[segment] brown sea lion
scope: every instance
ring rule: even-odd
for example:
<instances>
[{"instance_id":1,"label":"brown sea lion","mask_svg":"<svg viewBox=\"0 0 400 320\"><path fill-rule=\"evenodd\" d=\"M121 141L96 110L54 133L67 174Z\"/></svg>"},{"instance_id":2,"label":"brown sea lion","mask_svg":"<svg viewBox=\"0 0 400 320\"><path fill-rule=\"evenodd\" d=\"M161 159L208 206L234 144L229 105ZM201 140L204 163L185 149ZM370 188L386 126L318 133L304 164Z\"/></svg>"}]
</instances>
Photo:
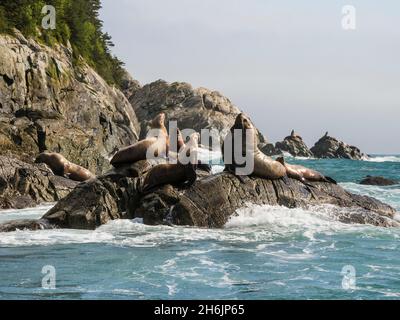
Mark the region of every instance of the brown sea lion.
<instances>
[{"instance_id":1,"label":"brown sea lion","mask_svg":"<svg viewBox=\"0 0 400 320\"><path fill-rule=\"evenodd\" d=\"M248 118L242 113L237 116L237 117L231 131L232 137L234 136L234 130L238 129L242 130L242 152L244 156L247 155L253 156L254 160L254 168L252 172L252 175L267 179L280 179L286 175L286 168L280 163L267 156L259 150L257 145L258 143L257 132L254 126ZM234 137L232 140L232 164L225 164L225 170L235 173L237 168L242 167L242 165L237 165L234 158L234 148L235 144ZM225 163L225 147L223 143L222 150ZM250 141L246 143L246 131Z\"/></svg>"},{"instance_id":2,"label":"brown sea lion","mask_svg":"<svg viewBox=\"0 0 400 320\"><path fill-rule=\"evenodd\" d=\"M75 181L85 181L96 176L88 170L82 167L67 160L65 157L58 153L43 152L36 158L35 163L44 163L49 166L55 175L64 176L69 178Z\"/></svg>"},{"instance_id":3,"label":"brown sea lion","mask_svg":"<svg viewBox=\"0 0 400 320\"><path fill-rule=\"evenodd\" d=\"M189 141L181 150L178 156L178 163L174 164L175 163L160 164L155 166L148 171L142 179L141 188L141 192L146 192L158 186L166 184L174 184L188 182L189 184L193 184L197 177L196 173L197 159L196 150L198 146L199 133L195 133L190 136ZM185 162L190 161L189 164Z\"/></svg>"},{"instance_id":4,"label":"brown sea lion","mask_svg":"<svg viewBox=\"0 0 400 320\"><path fill-rule=\"evenodd\" d=\"M169 140L168 133L164 125L165 117L165 113L160 113L153 119L150 125L151 131L149 133L159 135L157 136L149 136L145 139L138 142L130 146L123 148L116 153L113 157L110 162L114 167L119 167L122 165L129 163L134 163L138 161L147 159L148 151L151 147L154 152L154 156L157 157L167 156L169 149Z\"/></svg>"},{"instance_id":5,"label":"brown sea lion","mask_svg":"<svg viewBox=\"0 0 400 320\"><path fill-rule=\"evenodd\" d=\"M177 127L176 132L176 136L177 142L176 147L177 145L177 150L175 151L170 149L168 153L169 160L170 159L177 160L178 158L179 151L185 146L185 143L181 132ZM170 138L171 140L171 137Z\"/></svg>"},{"instance_id":6,"label":"brown sea lion","mask_svg":"<svg viewBox=\"0 0 400 320\"><path fill-rule=\"evenodd\" d=\"M332 183L337 184L337 182L333 179L329 177L327 177L317 171L314 170L300 165L293 165L286 163L283 157L280 157L275 160L285 166L287 176L294 179L298 180L302 182L312 181L319 182L317 181Z\"/></svg>"}]
</instances>

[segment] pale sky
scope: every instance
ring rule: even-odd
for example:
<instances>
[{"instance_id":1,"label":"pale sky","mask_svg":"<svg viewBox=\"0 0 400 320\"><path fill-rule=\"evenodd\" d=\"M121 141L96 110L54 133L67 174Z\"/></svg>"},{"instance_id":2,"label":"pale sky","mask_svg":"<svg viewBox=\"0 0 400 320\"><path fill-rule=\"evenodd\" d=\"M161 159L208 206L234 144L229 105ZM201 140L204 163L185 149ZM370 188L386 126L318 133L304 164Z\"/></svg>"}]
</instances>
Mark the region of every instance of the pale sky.
<instances>
[{"instance_id":1,"label":"pale sky","mask_svg":"<svg viewBox=\"0 0 400 320\"><path fill-rule=\"evenodd\" d=\"M272 143L281 140L294 129L301 134L310 148L327 131L333 136L360 147L365 153L400 153L400 128L399 124L400 108L400 0L356 0L350 1L290 0L104 0L101 17L104 21L104 30L110 33L115 44L114 52L125 64L132 76L143 84L162 79L170 82L181 81L219 91L250 116L257 126ZM356 30L346 31L342 29L343 5L353 5L356 9Z\"/></svg>"}]
</instances>

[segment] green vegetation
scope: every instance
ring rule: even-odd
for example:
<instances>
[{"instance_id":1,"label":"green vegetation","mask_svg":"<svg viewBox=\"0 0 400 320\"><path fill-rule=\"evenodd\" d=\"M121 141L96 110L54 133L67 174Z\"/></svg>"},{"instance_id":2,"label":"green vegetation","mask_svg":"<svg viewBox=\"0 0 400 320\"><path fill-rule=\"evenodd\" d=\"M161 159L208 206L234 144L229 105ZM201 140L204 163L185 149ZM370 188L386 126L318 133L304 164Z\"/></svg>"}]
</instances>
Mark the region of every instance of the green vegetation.
<instances>
[{"instance_id":1,"label":"green vegetation","mask_svg":"<svg viewBox=\"0 0 400 320\"><path fill-rule=\"evenodd\" d=\"M100 0L0 0L0 33L12 33L12 28L17 28L27 37L32 37L50 46L59 43L65 44L70 41L74 54L75 63L78 63L80 56L100 74L108 83L120 85L123 72L122 63L120 60L111 54L110 49L113 45L110 36L102 31L103 24L99 17L99 11L101 8ZM54 30L42 28L42 20L45 15L41 13L42 8L46 5L53 5L56 9L56 27Z\"/></svg>"}]
</instances>

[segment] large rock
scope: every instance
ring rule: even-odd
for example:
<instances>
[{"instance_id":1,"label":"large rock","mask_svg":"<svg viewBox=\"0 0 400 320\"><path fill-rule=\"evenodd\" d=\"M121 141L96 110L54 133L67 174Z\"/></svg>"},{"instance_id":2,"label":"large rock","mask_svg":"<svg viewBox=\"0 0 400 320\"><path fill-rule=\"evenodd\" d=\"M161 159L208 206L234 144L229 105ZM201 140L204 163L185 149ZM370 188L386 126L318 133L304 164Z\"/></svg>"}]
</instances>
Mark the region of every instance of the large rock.
<instances>
[{"instance_id":1,"label":"large rock","mask_svg":"<svg viewBox=\"0 0 400 320\"><path fill-rule=\"evenodd\" d=\"M315 157L320 158L340 158L357 160L361 160L367 158L367 156L361 152L359 148L352 146L340 141L335 138L330 136L326 133L311 149L311 151Z\"/></svg>"},{"instance_id":2,"label":"large rock","mask_svg":"<svg viewBox=\"0 0 400 320\"><path fill-rule=\"evenodd\" d=\"M360 184L365 185L384 186L389 186L398 184L399 182L394 180L383 177L377 176L368 176L361 181L360 180Z\"/></svg>"},{"instance_id":3,"label":"large rock","mask_svg":"<svg viewBox=\"0 0 400 320\"><path fill-rule=\"evenodd\" d=\"M314 153L312 153L304 142L301 136L292 131L291 135L286 137L285 138L282 142L277 142L275 146L276 149L286 152L290 153L292 156L297 157L312 157Z\"/></svg>"},{"instance_id":4,"label":"large rock","mask_svg":"<svg viewBox=\"0 0 400 320\"><path fill-rule=\"evenodd\" d=\"M237 209L250 204L264 204L285 206L291 208L298 207L307 208L311 206L326 204L336 205L337 210L331 211L338 220L347 223L357 223L381 226L400 226L394 219L395 210L389 206L379 201L369 197L352 194L337 185L328 183L312 183L305 185L298 181L288 178L273 181L252 177L242 181L230 173L226 172L202 178L189 187L182 185L165 185L147 194L139 193L140 178L129 178L115 172L91 181L79 184L72 192L34 224L31 220L25 221L13 221L0 226L0 231L10 231L27 228L66 228L93 229L113 219L141 217L146 224L169 224L215 228L223 227Z\"/></svg>"},{"instance_id":5,"label":"large rock","mask_svg":"<svg viewBox=\"0 0 400 320\"><path fill-rule=\"evenodd\" d=\"M271 143L262 143L258 145L258 146L261 152L262 152L268 156L272 156L281 155L283 154L281 150L275 147L275 145Z\"/></svg>"},{"instance_id":6,"label":"large rock","mask_svg":"<svg viewBox=\"0 0 400 320\"><path fill-rule=\"evenodd\" d=\"M54 202L60 200L73 190L78 183L69 179L54 175L50 169L45 164L32 164L26 163L15 158L0 156L0 209L33 207L40 203L47 202Z\"/></svg>"},{"instance_id":7,"label":"large rock","mask_svg":"<svg viewBox=\"0 0 400 320\"><path fill-rule=\"evenodd\" d=\"M17 31L15 37L0 34L0 154L11 154L21 159L29 160L45 149L63 154L66 158L99 174L110 168L108 159L113 152L120 147L138 141L139 126L135 113L123 93L117 89L108 85L95 71L82 61L74 66L71 47L56 45L53 49L31 40L27 40ZM130 82L131 88L134 82Z\"/></svg>"},{"instance_id":8,"label":"large rock","mask_svg":"<svg viewBox=\"0 0 400 320\"><path fill-rule=\"evenodd\" d=\"M141 130L140 137L144 138L149 126L149 122L158 112L165 112L167 116L168 120L176 120L180 129L193 129L199 132L202 129L209 129L213 128L218 130L222 140L233 124L237 115L240 111L230 100L218 92L202 88L193 89L190 84L182 82L169 83L163 80L158 81L148 84L140 88L137 83L133 84L134 90L124 90L141 124ZM265 139L261 133L259 133L259 142L264 143Z\"/></svg>"}]
</instances>

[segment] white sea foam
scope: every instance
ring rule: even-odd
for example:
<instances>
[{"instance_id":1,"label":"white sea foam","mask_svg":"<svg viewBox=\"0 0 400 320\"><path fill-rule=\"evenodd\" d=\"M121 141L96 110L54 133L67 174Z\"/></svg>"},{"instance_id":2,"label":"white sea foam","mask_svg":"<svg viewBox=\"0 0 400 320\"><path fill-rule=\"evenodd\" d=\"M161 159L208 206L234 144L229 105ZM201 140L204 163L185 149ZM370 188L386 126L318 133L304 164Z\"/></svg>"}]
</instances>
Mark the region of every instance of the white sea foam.
<instances>
[{"instance_id":1,"label":"white sea foam","mask_svg":"<svg viewBox=\"0 0 400 320\"><path fill-rule=\"evenodd\" d=\"M141 219L129 220L114 220L93 231L87 230L63 230L19 231L1 234L0 245L5 246L19 246L69 244L102 243L131 247L156 247L164 244L179 243L186 243L200 241L213 241L231 243L249 243L262 241L267 243L300 239L311 241L320 241L322 235L331 235L338 232L361 232L367 228L375 228L368 226L343 224L336 220L335 216L339 208L329 205L314 207L307 210L298 208L290 209L284 207L263 205L249 205L236 211L238 213L230 218L224 229L207 229L187 227L155 226L144 225ZM202 256L204 252L195 250L185 253L186 256ZM306 252L302 254L310 254Z\"/></svg>"},{"instance_id":2,"label":"white sea foam","mask_svg":"<svg viewBox=\"0 0 400 320\"><path fill-rule=\"evenodd\" d=\"M370 196L375 198L394 207L396 210L400 210L400 189L398 185L392 186L379 186L363 185L351 182L344 183L340 183L341 186L347 190L353 193Z\"/></svg>"},{"instance_id":3,"label":"white sea foam","mask_svg":"<svg viewBox=\"0 0 400 320\"><path fill-rule=\"evenodd\" d=\"M374 162L400 162L400 156L371 156L363 160L365 161Z\"/></svg>"}]
</instances>

